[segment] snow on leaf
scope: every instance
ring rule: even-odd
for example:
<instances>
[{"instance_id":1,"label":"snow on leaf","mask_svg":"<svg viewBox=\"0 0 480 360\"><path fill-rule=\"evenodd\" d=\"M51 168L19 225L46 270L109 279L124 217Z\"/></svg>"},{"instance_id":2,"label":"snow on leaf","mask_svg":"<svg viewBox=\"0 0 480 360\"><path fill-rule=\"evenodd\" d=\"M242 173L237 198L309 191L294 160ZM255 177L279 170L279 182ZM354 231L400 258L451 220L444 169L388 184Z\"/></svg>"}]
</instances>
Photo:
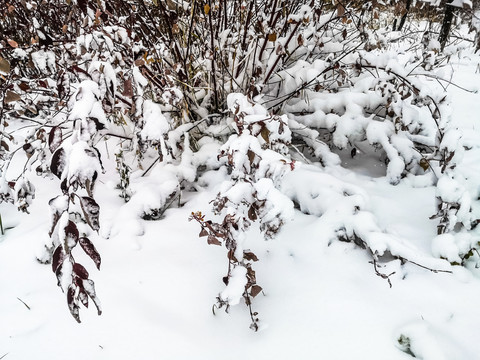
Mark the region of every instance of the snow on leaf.
<instances>
[{"instance_id":1,"label":"snow on leaf","mask_svg":"<svg viewBox=\"0 0 480 360\"><path fill-rule=\"evenodd\" d=\"M48 143L51 153L54 153L57 148L61 145L63 139L62 134L61 128L57 127L59 126L54 126L51 130L49 134Z\"/></svg>"},{"instance_id":2,"label":"snow on leaf","mask_svg":"<svg viewBox=\"0 0 480 360\"><path fill-rule=\"evenodd\" d=\"M64 253L63 248L60 244L56 249L53 254L52 261L52 270L55 274L56 273L58 269L62 264L65 258L65 254Z\"/></svg>"},{"instance_id":3,"label":"snow on leaf","mask_svg":"<svg viewBox=\"0 0 480 360\"><path fill-rule=\"evenodd\" d=\"M80 245L85 252L94 262L98 270L100 270L101 260L100 254L98 252L92 243L89 239L85 237L81 237L79 240Z\"/></svg>"},{"instance_id":4,"label":"snow on leaf","mask_svg":"<svg viewBox=\"0 0 480 360\"><path fill-rule=\"evenodd\" d=\"M88 271L80 264L78 263L74 263L73 266L73 271L80 279L84 280L88 279L89 275Z\"/></svg>"},{"instance_id":5,"label":"snow on leaf","mask_svg":"<svg viewBox=\"0 0 480 360\"><path fill-rule=\"evenodd\" d=\"M92 280L87 279L83 281L83 283L85 291L92 300L96 306L98 315L101 315L102 312L101 305L100 301L96 294L94 283Z\"/></svg>"},{"instance_id":6,"label":"snow on leaf","mask_svg":"<svg viewBox=\"0 0 480 360\"><path fill-rule=\"evenodd\" d=\"M64 230L65 232L65 245L69 248L67 249L71 249L76 246L79 236L79 232L77 227L75 223L69 220L67 225Z\"/></svg>"},{"instance_id":7,"label":"snow on leaf","mask_svg":"<svg viewBox=\"0 0 480 360\"><path fill-rule=\"evenodd\" d=\"M221 243L215 236L212 235L209 235L207 239L207 243L211 245L219 245L220 247Z\"/></svg>"},{"instance_id":8,"label":"snow on leaf","mask_svg":"<svg viewBox=\"0 0 480 360\"><path fill-rule=\"evenodd\" d=\"M86 220L88 224L93 230L98 231L100 227L99 222L99 206L92 197L81 197L80 200L81 207L84 214Z\"/></svg>"},{"instance_id":9,"label":"snow on leaf","mask_svg":"<svg viewBox=\"0 0 480 360\"><path fill-rule=\"evenodd\" d=\"M79 307L76 301L75 300L75 296L76 288L75 286L71 284L68 288L67 293L67 301L70 312L77 322L80 323L79 311Z\"/></svg>"},{"instance_id":10,"label":"snow on leaf","mask_svg":"<svg viewBox=\"0 0 480 360\"><path fill-rule=\"evenodd\" d=\"M53 154L51 162L50 168L53 174L57 176L60 180L61 179L63 171L65 170L66 166L66 156L64 148L60 148Z\"/></svg>"},{"instance_id":11,"label":"snow on leaf","mask_svg":"<svg viewBox=\"0 0 480 360\"><path fill-rule=\"evenodd\" d=\"M49 232L49 236L51 237L56 226L63 213L67 210L68 206L68 196L64 195L60 195L48 201L51 208L52 214L52 221L51 228Z\"/></svg>"}]
</instances>

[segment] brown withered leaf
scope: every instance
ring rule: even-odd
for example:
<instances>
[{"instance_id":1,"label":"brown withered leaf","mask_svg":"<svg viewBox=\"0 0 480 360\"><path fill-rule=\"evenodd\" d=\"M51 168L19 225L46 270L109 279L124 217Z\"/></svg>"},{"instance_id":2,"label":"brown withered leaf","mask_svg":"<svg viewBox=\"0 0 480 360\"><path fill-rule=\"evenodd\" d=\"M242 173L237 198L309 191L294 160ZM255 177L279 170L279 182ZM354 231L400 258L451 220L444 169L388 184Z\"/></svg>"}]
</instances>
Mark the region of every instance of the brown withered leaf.
<instances>
[{"instance_id":1,"label":"brown withered leaf","mask_svg":"<svg viewBox=\"0 0 480 360\"><path fill-rule=\"evenodd\" d=\"M15 41L11 39L8 39L7 41L10 46L14 48L17 48L18 47L18 43Z\"/></svg>"},{"instance_id":2,"label":"brown withered leaf","mask_svg":"<svg viewBox=\"0 0 480 360\"><path fill-rule=\"evenodd\" d=\"M257 256L252 252L244 252L244 256L243 254L244 259L249 261L253 261L255 262L259 260Z\"/></svg>"},{"instance_id":3,"label":"brown withered leaf","mask_svg":"<svg viewBox=\"0 0 480 360\"><path fill-rule=\"evenodd\" d=\"M269 137L270 131L265 127L263 127L260 133L260 134L267 144L269 144Z\"/></svg>"},{"instance_id":4,"label":"brown withered leaf","mask_svg":"<svg viewBox=\"0 0 480 360\"><path fill-rule=\"evenodd\" d=\"M1 57L0 58L0 72L7 74L10 72L10 65L9 61Z\"/></svg>"},{"instance_id":5,"label":"brown withered leaf","mask_svg":"<svg viewBox=\"0 0 480 360\"><path fill-rule=\"evenodd\" d=\"M254 161L255 157L255 153L253 151L249 150L248 149L247 155L249 159L250 165L252 165Z\"/></svg>"},{"instance_id":6,"label":"brown withered leaf","mask_svg":"<svg viewBox=\"0 0 480 360\"><path fill-rule=\"evenodd\" d=\"M11 91L7 91L4 99L5 103L8 103L17 101L21 100L21 96L15 92Z\"/></svg>"},{"instance_id":7,"label":"brown withered leaf","mask_svg":"<svg viewBox=\"0 0 480 360\"><path fill-rule=\"evenodd\" d=\"M275 33L270 33L268 36L268 41L275 42L277 38L277 34Z\"/></svg>"},{"instance_id":8,"label":"brown withered leaf","mask_svg":"<svg viewBox=\"0 0 480 360\"><path fill-rule=\"evenodd\" d=\"M429 169L429 164L428 160L427 160L424 158L422 158L419 163L419 164L425 172L426 171Z\"/></svg>"},{"instance_id":9,"label":"brown withered leaf","mask_svg":"<svg viewBox=\"0 0 480 360\"><path fill-rule=\"evenodd\" d=\"M206 229L204 228L203 227L200 233L199 232L199 237L209 236L208 235L208 233Z\"/></svg>"},{"instance_id":10,"label":"brown withered leaf","mask_svg":"<svg viewBox=\"0 0 480 360\"><path fill-rule=\"evenodd\" d=\"M124 83L124 89L122 95L128 98L132 98L133 96L132 81L130 77L129 79L125 80Z\"/></svg>"},{"instance_id":11,"label":"brown withered leaf","mask_svg":"<svg viewBox=\"0 0 480 360\"><path fill-rule=\"evenodd\" d=\"M255 297L263 290L261 286L257 285L253 285L251 288L250 295L253 297Z\"/></svg>"},{"instance_id":12,"label":"brown withered leaf","mask_svg":"<svg viewBox=\"0 0 480 360\"><path fill-rule=\"evenodd\" d=\"M215 237L213 235L209 235L207 239L207 243L211 245L217 245L221 246L221 242Z\"/></svg>"}]
</instances>

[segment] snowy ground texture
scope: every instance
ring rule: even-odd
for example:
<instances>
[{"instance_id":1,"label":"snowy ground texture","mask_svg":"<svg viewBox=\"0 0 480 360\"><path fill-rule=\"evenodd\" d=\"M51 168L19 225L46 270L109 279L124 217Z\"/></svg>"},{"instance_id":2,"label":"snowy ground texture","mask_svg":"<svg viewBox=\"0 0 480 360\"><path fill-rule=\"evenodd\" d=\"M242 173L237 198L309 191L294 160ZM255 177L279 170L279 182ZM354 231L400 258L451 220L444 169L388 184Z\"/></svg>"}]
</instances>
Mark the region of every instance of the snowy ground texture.
<instances>
[{"instance_id":1,"label":"snowy ground texture","mask_svg":"<svg viewBox=\"0 0 480 360\"><path fill-rule=\"evenodd\" d=\"M48 359L357 359L382 360L411 359L412 355L425 360L480 359L480 305L480 280L474 272L458 266L452 267L453 273L434 273L409 263L390 277L392 288L387 281L376 275L367 253L354 244L328 240L325 218L296 211L294 217L274 240L264 241L257 228L251 230L246 241L255 251L260 260L255 266L258 282L265 291L255 298L254 307L261 319L259 332L250 331L248 309L244 306L233 306L228 315L221 310L211 311L215 298L224 287L222 279L226 272L224 248L207 245L205 238L198 238L199 224L187 221L191 211L201 211L208 214L222 178L220 174L211 173L210 186L195 195L184 193L181 200L184 206L169 208L161 221L136 221L128 218L130 204L125 205L115 188L117 179L101 178L95 196L101 207L101 231L94 241L102 257L102 271L91 270L104 312L98 317L93 309L81 310L82 323L78 324L73 320L49 266L35 261L47 239L50 219L48 201L58 185L47 179L38 178L35 183L37 195L28 215L18 213L13 205L1 204L0 210L6 232L0 239L0 360ZM431 187L412 187L406 181L394 187L378 174L385 173L380 164L357 155L354 160L346 156L344 166L322 171L304 166L297 171L317 171L319 182L334 179L361 192L370 202L369 207L381 228L403 239L406 247L433 259L432 240L436 234L436 221L427 219L435 212L435 189ZM451 86L453 121L467 137L478 140L480 133L480 94L466 92ZM451 59L449 66L455 71L453 81L472 90L480 84L479 55ZM466 159L472 171L480 167L478 159ZM286 192L298 191L286 178ZM107 167L115 167L113 158L105 161ZM306 188L315 184L297 182ZM83 263L92 265L86 257Z\"/></svg>"}]
</instances>

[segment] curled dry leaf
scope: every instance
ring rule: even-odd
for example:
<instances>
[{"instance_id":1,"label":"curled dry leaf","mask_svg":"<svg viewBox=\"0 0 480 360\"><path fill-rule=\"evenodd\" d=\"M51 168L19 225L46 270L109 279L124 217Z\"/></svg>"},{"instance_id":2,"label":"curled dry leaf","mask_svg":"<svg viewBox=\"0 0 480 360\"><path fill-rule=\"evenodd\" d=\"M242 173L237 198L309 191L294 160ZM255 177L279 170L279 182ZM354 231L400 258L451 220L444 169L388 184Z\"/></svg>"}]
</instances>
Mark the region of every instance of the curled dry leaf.
<instances>
[{"instance_id":1,"label":"curled dry leaf","mask_svg":"<svg viewBox=\"0 0 480 360\"><path fill-rule=\"evenodd\" d=\"M18 47L18 43L15 41L11 39L8 39L7 41L10 46L14 48L17 48Z\"/></svg>"}]
</instances>

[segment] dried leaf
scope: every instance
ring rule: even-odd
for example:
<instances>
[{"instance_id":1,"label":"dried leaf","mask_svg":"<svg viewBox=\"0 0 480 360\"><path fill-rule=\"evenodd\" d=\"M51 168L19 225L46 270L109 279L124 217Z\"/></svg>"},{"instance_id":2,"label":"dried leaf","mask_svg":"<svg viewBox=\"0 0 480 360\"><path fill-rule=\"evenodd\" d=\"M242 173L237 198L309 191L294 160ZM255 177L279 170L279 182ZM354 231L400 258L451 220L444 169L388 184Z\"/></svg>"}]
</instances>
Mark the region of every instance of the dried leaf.
<instances>
[{"instance_id":1,"label":"dried leaf","mask_svg":"<svg viewBox=\"0 0 480 360\"><path fill-rule=\"evenodd\" d=\"M4 102L7 103L13 102L21 100L21 96L15 92L11 91L7 91L4 100Z\"/></svg>"},{"instance_id":2,"label":"dried leaf","mask_svg":"<svg viewBox=\"0 0 480 360\"><path fill-rule=\"evenodd\" d=\"M251 287L250 294L253 297L255 297L263 290L261 286L258 285L254 285Z\"/></svg>"},{"instance_id":3,"label":"dried leaf","mask_svg":"<svg viewBox=\"0 0 480 360\"><path fill-rule=\"evenodd\" d=\"M0 58L0 72L7 74L10 72L10 65L9 61L1 57Z\"/></svg>"},{"instance_id":4,"label":"dried leaf","mask_svg":"<svg viewBox=\"0 0 480 360\"><path fill-rule=\"evenodd\" d=\"M247 155L249 159L250 165L252 165L254 161L255 157L255 152L254 152L250 150L248 150L247 153Z\"/></svg>"},{"instance_id":5,"label":"dried leaf","mask_svg":"<svg viewBox=\"0 0 480 360\"><path fill-rule=\"evenodd\" d=\"M199 237L209 236L208 235L208 233L206 229L204 228L203 227L200 233L199 232Z\"/></svg>"},{"instance_id":6,"label":"dried leaf","mask_svg":"<svg viewBox=\"0 0 480 360\"><path fill-rule=\"evenodd\" d=\"M419 163L419 164L424 171L427 171L428 170L430 165L429 164L428 160L427 160L424 158L422 158Z\"/></svg>"},{"instance_id":7,"label":"dried leaf","mask_svg":"<svg viewBox=\"0 0 480 360\"><path fill-rule=\"evenodd\" d=\"M257 256L252 252L244 252L244 256L243 254L244 259L249 261L253 261L255 262L259 260Z\"/></svg>"},{"instance_id":8,"label":"dried leaf","mask_svg":"<svg viewBox=\"0 0 480 360\"><path fill-rule=\"evenodd\" d=\"M265 127L263 127L260 133L260 134L267 144L269 144L269 137L270 131Z\"/></svg>"},{"instance_id":9,"label":"dried leaf","mask_svg":"<svg viewBox=\"0 0 480 360\"><path fill-rule=\"evenodd\" d=\"M277 34L275 33L270 33L268 36L268 41L275 42L277 38Z\"/></svg>"},{"instance_id":10,"label":"dried leaf","mask_svg":"<svg viewBox=\"0 0 480 360\"><path fill-rule=\"evenodd\" d=\"M210 7L209 4L206 4L204 7L204 11L206 15L208 15L210 11Z\"/></svg>"},{"instance_id":11,"label":"dried leaf","mask_svg":"<svg viewBox=\"0 0 480 360\"><path fill-rule=\"evenodd\" d=\"M11 39L8 39L7 41L10 46L14 48L17 48L18 47L18 43L15 41Z\"/></svg>"},{"instance_id":12,"label":"dried leaf","mask_svg":"<svg viewBox=\"0 0 480 360\"><path fill-rule=\"evenodd\" d=\"M126 80L125 79L123 88L124 88L122 95L128 98L132 98L133 96L132 79L130 78Z\"/></svg>"},{"instance_id":13,"label":"dried leaf","mask_svg":"<svg viewBox=\"0 0 480 360\"><path fill-rule=\"evenodd\" d=\"M85 252L94 262L98 270L100 270L101 260L100 254L98 252L92 243L89 239L85 237L81 237L79 240L80 245Z\"/></svg>"},{"instance_id":14,"label":"dried leaf","mask_svg":"<svg viewBox=\"0 0 480 360\"><path fill-rule=\"evenodd\" d=\"M221 242L215 237L213 235L209 235L207 239L207 243L211 245L217 245L221 246Z\"/></svg>"},{"instance_id":15,"label":"dried leaf","mask_svg":"<svg viewBox=\"0 0 480 360\"><path fill-rule=\"evenodd\" d=\"M9 151L9 147L7 143L3 140L1 140L0 143L0 147L7 151Z\"/></svg>"}]
</instances>

